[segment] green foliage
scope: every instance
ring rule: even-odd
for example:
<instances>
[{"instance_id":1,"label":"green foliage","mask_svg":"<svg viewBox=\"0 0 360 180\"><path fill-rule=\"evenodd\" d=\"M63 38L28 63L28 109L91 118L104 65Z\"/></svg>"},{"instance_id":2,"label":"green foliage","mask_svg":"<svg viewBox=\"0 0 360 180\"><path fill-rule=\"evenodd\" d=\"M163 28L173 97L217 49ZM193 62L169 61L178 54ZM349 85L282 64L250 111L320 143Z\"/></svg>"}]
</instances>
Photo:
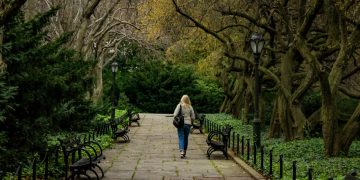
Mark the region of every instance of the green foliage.
<instances>
[{"instance_id":1,"label":"green foliage","mask_svg":"<svg viewBox=\"0 0 360 180\"><path fill-rule=\"evenodd\" d=\"M314 91L310 91L305 94L305 96L301 99L302 103L302 110L307 117L317 110L321 107L321 94L318 92ZM347 120L353 112L358 102L356 99L346 98L341 98L337 100L337 107L338 113L340 113L339 119L344 121L348 121Z\"/></svg>"},{"instance_id":2,"label":"green foliage","mask_svg":"<svg viewBox=\"0 0 360 180\"><path fill-rule=\"evenodd\" d=\"M98 124L109 123L111 119L111 112L108 112L108 113L104 115L102 114L97 114L95 118L96 123ZM115 109L115 118L119 117L125 114L127 111L123 109ZM112 109L108 110L111 111L111 110Z\"/></svg>"},{"instance_id":3,"label":"green foliage","mask_svg":"<svg viewBox=\"0 0 360 180\"><path fill-rule=\"evenodd\" d=\"M346 121L351 115L354 111L358 103L358 100L356 99L344 98L340 100L339 101L337 104L337 108L339 112L345 115L345 117L341 118L341 119Z\"/></svg>"},{"instance_id":4,"label":"green foliage","mask_svg":"<svg viewBox=\"0 0 360 180\"><path fill-rule=\"evenodd\" d=\"M306 117L310 116L310 115L321 107L321 96L320 92L310 91L306 93L304 97L303 96L301 100L302 104L302 110L304 113Z\"/></svg>"},{"instance_id":5,"label":"green foliage","mask_svg":"<svg viewBox=\"0 0 360 180\"><path fill-rule=\"evenodd\" d=\"M260 93L262 94L261 95L264 99L264 104L265 102L264 109L264 122L266 125L270 124L272 113L274 106L274 100L276 97L276 93L269 91L264 91ZM252 119L254 117L248 117L248 119ZM251 113L247 114L253 116L253 114Z\"/></svg>"},{"instance_id":6,"label":"green foliage","mask_svg":"<svg viewBox=\"0 0 360 180\"><path fill-rule=\"evenodd\" d=\"M277 160L281 153L284 157L284 167L292 167L292 161L296 161L297 166L298 178L296 179L307 179L305 178L300 178L305 176L309 168L313 168L314 174L315 179L320 179L331 176L336 177L342 177L353 169L360 169L359 163L360 159L358 152L359 152L360 141L354 141L352 146L357 146L358 149L352 148L348 157L344 157L328 158L324 156L323 148L323 140L319 138L312 138L312 139L292 141L290 142L284 142L278 139L274 140L267 140L263 143L268 150L272 149L275 160ZM284 176L290 178L292 177L292 171L284 171ZM275 172L279 175L279 166L278 163L275 167Z\"/></svg>"},{"instance_id":7,"label":"green foliage","mask_svg":"<svg viewBox=\"0 0 360 180\"><path fill-rule=\"evenodd\" d=\"M29 156L24 160L22 162L23 169L22 170L22 175L25 176L31 177L33 172L32 165L35 158L36 162L36 172L39 177L43 176L45 172L45 167L44 154L35 153L31 157ZM49 159L49 173L51 178L60 177L64 177L64 167L65 167L63 154L60 149L59 154L58 164L56 164L55 159L55 154L51 153ZM59 139L63 140L70 137L77 137L81 138L89 134L79 133L64 133L64 132L56 135L47 137L47 143L50 147L54 147L59 146ZM101 136L96 137L93 141L97 142L101 146L103 150L111 147L113 140L110 135L106 134ZM4 179L8 179L11 180L16 178L15 172L7 173ZM87 146L87 150L94 155L93 150L88 147ZM96 146L93 147L99 152L99 148ZM81 156L86 157L86 153Z\"/></svg>"},{"instance_id":8,"label":"green foliage","mask_svg":"<svg viewBox=\"0 0 360 180\"><path fill-rule=\"evenodd\" d=\"M5 77L4 73L0 73L0 126L2 127L6 127L5 121L7 120L6 115L14 109L16 105L13 101L17 89L16 87L8 86L5 81ZM6 155L7 156L10 152L7 151L6 144L8 143L9 139L8 134L2 131L0 131L0 159L3 159ZM0 163L3 163L2 160L0 160Z\"/></svg>"},{"instance_id":9,"label":"green foliage","mask_svg":"<svg viewBox=\"0 0 360 180\"><path fill-rule=\"evenodd\" d=\"M213 80L209 79L199 78L195 80L195 82L194 87L200 91L199 94L194 94L196 95L192 98L194 103L195 101L196 103L196 108L198 112L205 112L209 113L214 112L218 112L220 105L224 98L224 94L223 90L218 83L217 83Z\"/></svg>"},{"instance_id":10,"label":"green foliage","mask_svg":"<svg viewBox=\"0 0 360 180\"><path fill-rule=\"evenodd\" d=\"M280 170L279 159L280 155L283 155L284 159L284 175L283 179L292 179L292 171L291 169L293 161L296 161L297 169L297 179L307 179L306 174L309 168L313 168L313 173L314 179L325 179L331 176L335 179L343 179L344 175L351 171L353 169L359 170L360 168L360 145L360 141L354 141L349 151L349 155L347 157L343 156L344 157L329 158L325 157L323 152L324 146L322 138L316 138L286 142L281 139L265 139L265 134L262 134L262 144L265 148L265 156L264 160L265 170L265 174L269 172L269 150L273 151L273 179L279 179ZM206 118L220 125L231 124L234 128L232 131L246 138L252 139L252 126L248 125L244 125L237 119L225 114L207 114ZM256 167L253 163L253 155L251 155L249 164L260 170L259 159ZM257 156L260 157L259 150ZM246 156L241 158L246 159Z\"/></svg>"},{"instance_id":11,"label":"green foliage","mask_svg":"<svg viewBox=\"0 0 360 180\"><path fill-rule=\"evenodd\" d=\"M0 91L0 105L3 110L0 115L0 149L6 148L6 153L0 153L0 169L6 170L16 168L11 164L19 162L27 156L27 152L33 152L46 148L46 136L61 131L83 131L88 130L91 126L93 118L99 109L93 106L85 97L91 86L92 78L88 74L93 65L89 62L85 62L78 54L71 50L64 48L64 44L70 39L71 34L65 34L60 38L52 42L46 41L46 33L45 28L48 24L50 18L57 12L53 9L48 12L39 15L29 21L25 22L22 12L20 12L9 22L4 27L4 40L2 50L4 61L7 66L6 72L4 80L0 80L0 86L4 86Z\"/></svg>"},{"instance_id":12,"label":"green foliage","mask_svg":"<svg viewBox=\"0 0 360 180\"><path fill-rule=\"evenodd\" d=\"M223 113L219 114L206 114L206 118L210 120L211 121L215 122L218 124L223 126L227 124L231 125L233 128L232 132L236 132L238 133L246 139L251 139L252 137L252 131L253 133L252 127L251 125L243 124L240 120L235 118L230 115Z\"/></svg>"},{"instance_id":13,"label":"green foliage","mask_svg":"<svg viewBox=\"0 0 360 180\"><path fill-rule=\"evenodd\" d=\"M128 74L128 78L125 79L124 90L129 99L129 102L142 110L146 112L153 112L172 113L176 105L179 101L182 95L186 94L190 96L194 108L199 112L216 112L222 99L221 92L215 83L211 83L210 81L206 82L197 78L193 72L194 71L193 67L184 65L170 65L160 62L155 61L144 64L144 66L135 71Z\"/></svg>"},{"instance_id":14,"label":"green foliage","mask_svg":"<svg viewBox=\"0 0 360 180\"><path fill-rule=\"evenodd\" d=\"M156 113L172 113L181 96L185 94L189 95L195 110L199 112L217 112L220 105L223 99L223 94L219 84L216 81L209 78L202 77L195 72L195 66L182 64L176 65L165 63L167 62L161 59L160 55L156 55L159 57L154 57L153 53L141 47L135 42L129 41L124 41L119 50L124 53L119 55L116 59L119 65L119 71L116 76L116 89L120 90L118 97L120 97L119 104L116 106L122 109L125 107L133 106L141 111ZM109 79L104 81L104 97L108 98L107 102L111 102L113 95L111 78L112 74L109 66L104 73L104 79Z\"/></svg>"}]
</instances>

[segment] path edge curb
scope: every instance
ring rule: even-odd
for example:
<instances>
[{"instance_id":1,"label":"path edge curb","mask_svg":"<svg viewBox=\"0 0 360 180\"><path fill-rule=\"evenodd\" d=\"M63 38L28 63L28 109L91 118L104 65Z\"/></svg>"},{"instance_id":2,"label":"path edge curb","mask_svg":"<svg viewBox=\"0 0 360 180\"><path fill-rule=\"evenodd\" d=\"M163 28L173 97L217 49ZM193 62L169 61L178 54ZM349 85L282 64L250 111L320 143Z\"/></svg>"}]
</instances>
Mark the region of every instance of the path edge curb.
<instances>
[{"instance_id":1,"label":"path edge curb","mask_svg":"<svg viewBox=\"0 0 360 180\"><path fill-rule=\"evenodd\" d=\"M260 180L265 180L268 178L266 178L258 172L255 170L253 168L243 161L238 157L237 157L233 151L228 151L228 155L230 156L233 161L234 161L240 166L255 179Z\"/></svg>"}]
</instances>

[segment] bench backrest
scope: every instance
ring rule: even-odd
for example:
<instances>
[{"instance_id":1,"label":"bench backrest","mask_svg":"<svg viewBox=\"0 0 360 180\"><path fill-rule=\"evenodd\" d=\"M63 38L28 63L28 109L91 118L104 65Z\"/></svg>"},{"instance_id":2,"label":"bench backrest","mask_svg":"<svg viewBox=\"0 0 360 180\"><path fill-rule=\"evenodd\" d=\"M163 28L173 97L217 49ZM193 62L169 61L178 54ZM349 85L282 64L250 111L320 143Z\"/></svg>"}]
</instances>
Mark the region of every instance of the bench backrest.
<instances>
[{"instance_id":1,"label":"bench backrest","mask_svg":"<svg viewBox=\"0 0 360 180\"><path fill-rule=\"evenodd\" d=\"M205 119L205 114L200 114L195 111L194 110L195 116L195 118L197 121L198 119L201 127L204 123Z\"/></svg>"},{"instance_id":2,"label":"bench backrest","mask_svg":"<svg viewBox=\"0 0 360 180\"><path fill-rule=\"evenodd\" d=\"M229 125L224 125L226 126L219 130L210 131L208 135L207 141L211 142L210 141L217 137L217 141L222 141L226 146L230 137L231 130L234 129Z\"/></svg>"},{"instance_id":3,"label":"bench backrest","mask_svg":"<svg viewBox=\"0 0 360 180\"><path fill-rule=\"evenodd\" d=\"M103 150L100 144L92 140L87 140L83 142L82 143L80 138L70 138L66 140L58 140L60 141L60 145L65 157L64 160L68 160L66 159L71 157L68 156L74 156L73 153L77 153L77 157L74 159L76 160L80 158L82 158L82 156L85 152L85 156L88 152L91 156L91 159L97 159L97 158L102 156L103 154Z\"/></svg>"},{"instance_id":4,"label":"bench backrest","mask_svg":"<svg viewBox=\"0 0 360 180\"><path fill-rule=\"evenodd\" d=\"M125 129L129 128L128 127L128 123L126 123L126 119L128 115L126 112L125 114L117 118L114 118L116 119L110 121L111 128L113 132L116 132L118 129L118 125L120 125Z\"/></svg>"},{"instance_id":5,"label":"bench backrest","mask_svg":"<svg viewBox=\"0 0 360 180\"><path fill-rule=\"evenodd\" d=\"M200 125L203 125L205 120L205 114L199 114L199 117Z\"/></svg>"},{"instance_id":6,"label":"bench backrest","mask_svg":"<svg viewBox=\"0 0 360 180\"><path fill-rule=\"evenodd\" d=\"M65 173L65 177L68 178L68 174L69 166L82 159L85 158L84 163L87 163L90 167L93 163L94 158L95 159L98 154L97 154L96 150L87 144L88 142L82 144L80 140L81 139L74 138L70 138L66 140L61 140L59 139L62 150L64 155ZM90 150L88 150L90 149L85 147L88 146L92 149ZM102 154L102 149L101 152Z\"/></svg>"},{"instance_id":7,"label":"bench backrest","mask_svg":"<svg viewBox=\"0 0 360 180\"><path fill-rule=\"evenodd\" d=\"M228 141L229 140L231 131L233 128L232 126L227 124L222 130L223 139L223 143L227 145Z\"/></svg>"}]
</instances>

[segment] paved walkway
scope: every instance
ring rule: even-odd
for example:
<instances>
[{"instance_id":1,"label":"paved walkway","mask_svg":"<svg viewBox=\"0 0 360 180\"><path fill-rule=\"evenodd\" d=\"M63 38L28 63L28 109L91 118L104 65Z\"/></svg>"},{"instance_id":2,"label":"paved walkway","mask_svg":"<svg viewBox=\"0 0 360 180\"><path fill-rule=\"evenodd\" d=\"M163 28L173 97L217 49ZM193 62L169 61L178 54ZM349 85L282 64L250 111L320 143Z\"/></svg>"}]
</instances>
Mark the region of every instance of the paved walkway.
<instances>
[{"instance_id":1,"label":"paved walkway","mask_svg":"<svg viewBox=\"0 0 360 180\"><path fill-rule=\"evenodd\" d=\"M221 152L214 152L210 161L206 155L207 145L205 141L207 136L201 134L197 134L197 130L191 135L186 159L181 159L178 152L177 133L171 122L172 118L168 117L164 114L141 114L141 127L136 126L130 127L130 137L131 141L128 143L115 143L113 148L105 151L107 159L100 164L103 168L105 172L104 180L126 179L147 180L213 180L223 179L228 180L249 180L253 179L247 172L232 160L225 160Z\"/></svg>"}]
</instances>

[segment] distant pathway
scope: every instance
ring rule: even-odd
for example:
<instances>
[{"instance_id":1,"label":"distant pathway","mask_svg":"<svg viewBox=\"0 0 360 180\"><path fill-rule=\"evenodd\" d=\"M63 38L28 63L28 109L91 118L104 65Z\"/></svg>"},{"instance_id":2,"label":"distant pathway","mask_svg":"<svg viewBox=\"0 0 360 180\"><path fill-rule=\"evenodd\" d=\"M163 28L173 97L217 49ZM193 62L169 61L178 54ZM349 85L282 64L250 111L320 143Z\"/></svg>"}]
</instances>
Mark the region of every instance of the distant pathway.
<instances>
[{"instance_id":1,"label":"distant pathway","mask_svg":"<svg viewBox=\"0 0 360 180\"><path fill-rule=\"evenodd\" d=\"M221 153L214 153L209 161L206 155L207 145L205 141L207 136L199 134L197 130L190 135L189 146L186 159L181 159L179 156L176 131L171 122L172 118L168 117L164 114L141 114L140 128L136 126L130 127L130 137L131 141L128 143L116 143L113 148L105 151L107 159L100 164L103 168L105 172L104 180L118 180L122 179L149 180L209 180L207 179L216 180L220 179L233 180L251 180L254 179L232 160L225 160Z\"/></svg>"}]
</instances>

